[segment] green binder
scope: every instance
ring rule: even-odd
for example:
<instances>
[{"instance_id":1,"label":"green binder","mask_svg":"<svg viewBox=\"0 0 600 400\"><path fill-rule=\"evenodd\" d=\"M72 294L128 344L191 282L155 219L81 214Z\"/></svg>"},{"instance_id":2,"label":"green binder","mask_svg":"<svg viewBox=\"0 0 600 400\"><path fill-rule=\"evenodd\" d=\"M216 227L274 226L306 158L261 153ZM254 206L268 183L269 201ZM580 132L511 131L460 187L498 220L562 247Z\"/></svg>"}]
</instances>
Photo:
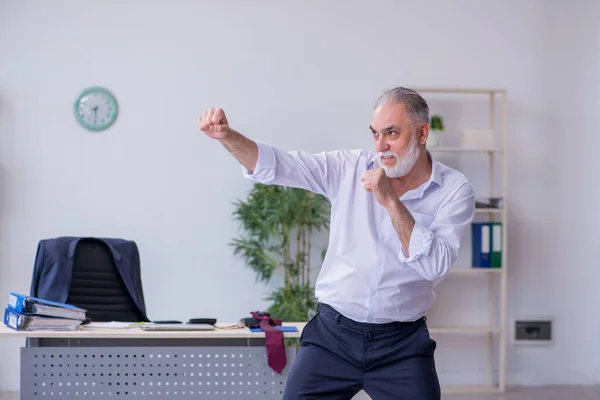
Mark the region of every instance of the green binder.
<instances>
[{"instance_id":1,"label":"green binder","mask_svg":"<svg viewBox=\"0 0 600 400\"><path fill-rule=\"evenodd\" d=\"M502 268L502 255L503 245L502 241L503 237L503 227L501 222L491 222L491 241L490 264L491 268Z\"/></svg>"}]
</instances>

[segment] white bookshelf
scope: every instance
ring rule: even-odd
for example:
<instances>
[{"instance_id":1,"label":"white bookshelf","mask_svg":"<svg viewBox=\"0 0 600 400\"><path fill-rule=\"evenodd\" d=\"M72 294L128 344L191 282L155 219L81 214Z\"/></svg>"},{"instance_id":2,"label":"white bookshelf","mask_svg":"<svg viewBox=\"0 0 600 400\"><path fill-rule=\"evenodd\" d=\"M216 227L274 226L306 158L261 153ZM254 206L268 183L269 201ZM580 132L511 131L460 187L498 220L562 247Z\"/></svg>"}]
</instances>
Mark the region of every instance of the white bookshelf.
<instances>
[{"instance_id":1,"label":"white bookshelf","mask_svg":"<svg viewBox=\"0 0 600 400\"><path fill-rule=\"evenodd\" d=\"M487 335L487 349L482 349L482 353L487 350L487 385L442 387L443 393L461 394L482 393L497 393L505 391L506 384L507 304L507 218L508 197L507 186L507 93L505 89L431 88L415 88L426 97L431 94L443 94L447 98L459 101L466 96L484 96L489 105L489 129L495 134L496 146L490 147L464 147L456 146L427 148L431 153L445 153L483 154L487 155L489 172L489 194L503 197L503 208L476 208L476 217L502 222L502 255L501 268L478 268L467 265L454 265L446 279L473 279L474 284L481 284L481 279L487 280L488 288L488 302L480 305L487 308L488 322L483 326L436 326L435 321L430 320L430 332L432 336L447 335ZM501 188L493 186L501 181ZM493 349L498 349L495 358ZM444 302L443 297L437 300ZM497 164L501 165L499 171Z\"/></svg>"}]
</instances>

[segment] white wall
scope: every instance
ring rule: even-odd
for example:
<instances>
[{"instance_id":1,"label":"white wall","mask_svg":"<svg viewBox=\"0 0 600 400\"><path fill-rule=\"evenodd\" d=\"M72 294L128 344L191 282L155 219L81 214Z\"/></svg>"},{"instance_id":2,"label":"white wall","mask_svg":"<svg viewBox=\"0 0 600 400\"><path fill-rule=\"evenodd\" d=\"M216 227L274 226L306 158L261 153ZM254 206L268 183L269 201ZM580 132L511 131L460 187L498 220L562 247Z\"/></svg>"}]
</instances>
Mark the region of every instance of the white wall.
<instances>
[{"instance_id":1,"label":"white wall","mask_svg":"<svg viewBox=\"0 0 600 400\"><path fill-rule=\"evenodd\" d=\"M270 289L254 282L254 276L226 245L238 232L231 218L233 200L244 197L250 187L229 155L197 131L196 117L205 107L224 106L234 127L252 137L290 149L316 150L370 146L368 127L372 103L382 90L396 85L490 87L505 87L509 94L510 159L509 322L519 315L555 317L555 345L542 348L508 348L509 384L582 383L600 382L600 322L598 316L600 270L594 253L599 219L597 174L598 78L599 57L598 6L591 1L520 2L434 1L423 3L390 1L341 3L311 1L294 4L236 1L168 2L117 1L96 3L72 1L37 2L0 0L0 297L13 290L27 293L37 240L62 235L92 235L129 238L137 242L141 251L145 294L151 319L215 315L222 321L235 321L251 310L268 306L262 298ZM122 111L115 126L102 134L87 133L76 124L70 108L79 90L92 85L104 85L115 93ZM484 353L460 347L483 340L440 337L438 353L442 383L449 384L483 380ZM18 389L18 339L0 343L0 390ZM486 286L476 282L446 282L439 297L466 290L480 298ZM480 314L439 302L436 315L480 318Z\"/></svg>"},{"instance_id":2,"label":"white wall","mask_svg":"<svg viewBox=\"0 0 600 400\"><path fill-rule=\"evenodd\" d=\"M555 316L556 344L552 349L521 349L510 353L512 364L529 372L520 377L526 384L543 380L589 383L600 382L600 320L598 311L600 271L597 267L598 235L593 232L600 219L600 196L597 173L600 163L596 151L600 145L598 135L600 92L598 84L600 76L600 3L590 1L571 2L559 2L542 10L544 39L540 71L543 87L541 91L543 98L542 107L534 107L541 131L535 135L523 130L521 137L526 141L514 147L512 193L519 196L513 204L512 214L517 236L513 241L514 261L519 262L517 274L511 275L513 315L549 314ZM532 235L541 235L540 239L528 240ZM527 168L536 163L540 168Z\"/></svg>"}]
</instances>

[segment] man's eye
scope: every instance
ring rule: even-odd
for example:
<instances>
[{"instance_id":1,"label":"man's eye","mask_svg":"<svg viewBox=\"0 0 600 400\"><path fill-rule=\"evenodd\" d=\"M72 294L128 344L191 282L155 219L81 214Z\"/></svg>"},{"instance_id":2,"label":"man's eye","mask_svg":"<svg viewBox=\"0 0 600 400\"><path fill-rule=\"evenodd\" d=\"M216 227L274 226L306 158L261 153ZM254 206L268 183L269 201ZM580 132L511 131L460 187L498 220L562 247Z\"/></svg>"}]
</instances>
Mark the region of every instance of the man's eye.
<instances>
[{"instance_id":1,"label":"man's eye","mask_svg":"<svg viewBox=\"0 0 600 400\"><path fill-rule=\"evenodd\" d=\"M375 136L379 135L378 134L377 132L372 131L372 135Z\"/></svg>"},{"instance_id":2,"label":"man's eye","mask_svg":"<svg viewBox=\"0 0 600 400\"><path fill-rule=\"evenodd\" d=\"M389 130L388 135L392 136L396 136L397 134L397 132L395 131L390 131Z\"/></svg>"}]
</instances>

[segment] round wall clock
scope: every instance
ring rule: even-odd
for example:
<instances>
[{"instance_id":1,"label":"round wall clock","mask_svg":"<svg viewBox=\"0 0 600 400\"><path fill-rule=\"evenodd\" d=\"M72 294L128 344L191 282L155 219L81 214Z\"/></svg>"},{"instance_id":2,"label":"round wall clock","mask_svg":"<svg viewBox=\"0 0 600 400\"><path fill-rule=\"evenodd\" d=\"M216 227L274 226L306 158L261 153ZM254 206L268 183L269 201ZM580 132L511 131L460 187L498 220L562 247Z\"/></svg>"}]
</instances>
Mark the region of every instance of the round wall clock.
<instances>
[{"instance_id":1,"label":"round wall clock","mask_svg":"<svg viewBox=\"0 0 600 400\"><path fill-rule=\"evenodd\" d=\"M74 114L79 124L86 129L92 131L101 131L110 127L116 119L118 114L118 106L115 97L107 90L101 87L91 87L82 91L75 101L74 108Z\"/></svg>"}]
</instances>

